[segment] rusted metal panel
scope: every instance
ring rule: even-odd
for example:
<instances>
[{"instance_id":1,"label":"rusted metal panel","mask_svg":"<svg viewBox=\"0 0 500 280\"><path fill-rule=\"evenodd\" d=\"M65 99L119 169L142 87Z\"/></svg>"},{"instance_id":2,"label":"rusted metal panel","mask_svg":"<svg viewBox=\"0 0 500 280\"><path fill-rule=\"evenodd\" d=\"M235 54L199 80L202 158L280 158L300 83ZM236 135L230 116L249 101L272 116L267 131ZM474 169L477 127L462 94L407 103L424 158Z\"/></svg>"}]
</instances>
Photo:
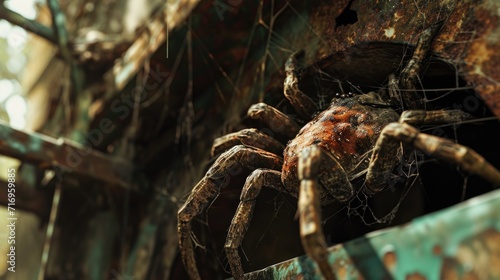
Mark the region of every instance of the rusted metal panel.
<instances>
[{"instance_id":1,"label":"rusted metal panel","mask_svg":"<svg viewBox=\"0 0 500 280\"><path fill-rule=\"evenodd\" d=\"M408 224L389 229L371 233L362 238L329 248L329 262L335 269L338 279L452 279L448 277L459 279L497 279L500 275L498 256L500 252L500 191L496 191L470 200L442 211L418 218ZM245 279L322 279L315 263L308 256L301 256L246 275Z\"/></svg>"},{"instance_id":2,"label":"rusted metal panel","mask_svg":"<svg viewBox=\"0 0 500 280\"><path fill-rule=\"evenodd\" d=\"M406 42L414 44L423 29L440 20L446 21L433 46L433 50L444 59L457 66L459 72L469 81L473 84L476 90L495 114L500 117L500 54L496 51L500 46L500 29L499 20L500 3L494 0L474 1L456 1L452 0L430 1L419 0L415 1L380 1L358 0L348 6L348 1L339 1L313 7L310 11L309 24L329 44L321 47L313 57L327 57L333 53L347 51L351 46L364 42ZM357 19L355 23L338 26L334 21L347 11L355 12ZM305 47L310 38L306 38L302 43Z\"/></svg>"}]
</instances>

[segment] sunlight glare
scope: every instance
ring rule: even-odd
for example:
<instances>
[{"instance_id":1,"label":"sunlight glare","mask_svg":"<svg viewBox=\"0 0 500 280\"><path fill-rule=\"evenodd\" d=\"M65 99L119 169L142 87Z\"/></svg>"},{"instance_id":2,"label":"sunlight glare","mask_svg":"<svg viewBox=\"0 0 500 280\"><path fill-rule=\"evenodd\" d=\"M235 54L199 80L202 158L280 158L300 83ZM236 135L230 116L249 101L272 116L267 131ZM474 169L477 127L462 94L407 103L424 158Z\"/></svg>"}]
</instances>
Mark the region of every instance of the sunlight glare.
<instances>
[{"instance_id":1,"label":"sunlight glare","mask_svg":"<svg viewBox=\"0 0 500 280\"><path fill-rule=\"evenodd\" d=\"M19 14L28 19L33 20L35 19L37 12L35 8L35 3L40 1L30 0L23 0L21 1L17 0L15 1L5 1L4 4L7 8Z\"/></svg>"},{"instance_id":2,"label":"sunlight glare","mask_svg":"<svg viewBox=\"0 0 500 280\"><path fill-rule=\"evenodd\" d=\"M20 129L24 128L26 121L25 116L27 108L27 104L24 98L18 95L14 95L7 100L6 105L6 110L9 117L11 127L15 128L16 129Z\"/></svg>"},{"instance_id":3,"label":"sunlight glare","mask_svg":"<svg viewBox=\"0 0 500 280\"><path fill-rule=\"evenodd\" d=\"M6 100L14 91L14 86L12 82L12 81L5 79L1 79L0 82L0 103Z\"/></svg>"},{"instance_id":4,"label":"sunlight glare","mask_svg":"<svg viewBox=\"0 0 500 280\"><path fill-rule=\"evenodd\" d=\"M9 35L12 28L12 25L10 23L5 20L0 20L0 36L1 38L5 38Z\"/></svg>"}]
</instances>

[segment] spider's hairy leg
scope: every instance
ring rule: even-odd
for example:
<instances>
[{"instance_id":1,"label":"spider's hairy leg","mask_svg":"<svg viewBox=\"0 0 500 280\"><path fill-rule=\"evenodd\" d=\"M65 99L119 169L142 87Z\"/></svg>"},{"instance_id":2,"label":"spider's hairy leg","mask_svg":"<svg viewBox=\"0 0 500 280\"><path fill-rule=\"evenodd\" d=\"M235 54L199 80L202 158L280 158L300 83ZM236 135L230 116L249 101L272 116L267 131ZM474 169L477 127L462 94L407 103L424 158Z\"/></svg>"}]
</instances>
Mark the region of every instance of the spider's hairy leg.
<instances>
[{"instance_id":1,"label":"spider's hairy leg","mask_svg":"<svg viewBox=\"0 0 500 280\"><path fill-rule=\"evenodd\" d=\"M283 113L277 109L271 106L264 103L257 103L250 107L247 114L250 118L259 120L263 122L268 125L271 130L276 134L286 136L284 137L288 139L292 139L296 136L300 129L300 126L293 120L288 116Z\"/></svg>"},{"instance_id":2,"label":"spider's hairy leg","mask_svg":"<svg viewBox=\"0 0 500 280\"><path fill-rule=\"evenodd\" d=\"M461 110L437 110L433 111L417 110L407 110L402 113L399 120L399 123L406 123L412 125L423 125L444 124L448 124L459 123L468 120L473 119L472 115Z\"/></svg>"},{"instance_id":3,"label":"spider's hairy leg","mask_svg":"<svg viewBox=\"0 0 500 280\"><path fill-rule=\"evenodd\" d=\"M209 202L216 198L219 192L219 188L215 181L203 178L196 186L188 199L178 213L178 230L179 246L183 262L186 269L191 280L196 280L201 279L198 272L194 255L194 251L191 234L191 220L203 210ZM196 193L196 197L194 197L193 193Z\"/></svg>"},{"instance_id":4,"label":"spider's hairy leg","mask_svg":"<svg viewBox=\"0 0 500 280\"><path fill-rule=\"evenodd\" d=\"M240 247L249 225L252 218L256 200L263 186L270 187L282 192L286 191L285 190L281 181L281 172L267 169L257 169L247 178L240 197L240 201L235 216L234 216L229 229L225 245L225 249L232 274L235 279L243 279L243 271L240 258L238 252L238 248Z\"/></svg>"},{"instance_id":5,"label":"spider's hairy leg","mask_svg":"<svg viewBox=\"0 0 500 280\"><path fill-rule=\"evenodd\" d=\"M435 23L421 33L418 40L415 50L411 58L402 71L399 78L399 85L403 90L402 95L405 106L409 109L414 109L423 108L423 95L416 93L416 85L418 77L421 71L422 62L431 49L432 43L445 21L440 21Z\"/></svg>"},{"instance_id":6,"label":"spider's hairy leg","mask_svg":"<svg viewBox=\"0 0 500 280\"><path fill-rule=\"evenodd\" d=\"M302 92L299 87L299 82L300 71L302 66L301 61L304 55L304 51L300 51L291 55L289 59L285 62L285 69L286 77L284 83L284 95L290 102L300 116L305 120L309 121L312 117L314 113L319 109L312 99Z\"/></svg>"},{"instance_id":7,"label":"spider's hairy leg","mask_svg":"<svg viewBox=\"0 0 500 280\"><path fill-rule=\"evenodd\" d=\"M240 131L228 134L215 139L211 151L211 156L217 155L225 151L234 146L239 145L243 145L255 147L261 149L266 150L273 153L278 155L282 155L285 147L280 142L258 130L254 128L244 129Z\"/></svg>"},{"instance_id":8,"label":"spider's hairy leg","mask_svg":"<svg viewBox=\"0 0 500 280\"><path fill-rule=\"evenodd\" d=\"M215 162L198 184L195 186L184 205L178 210L178 227L179 247L184 265L191 279L201 279L196 265L193 246L191 238L191 221L205 209L219 194L221 185L225 182L232 172L242 166L252 169L259 167L268 168L274 170L280 170L282 163L282 158L268 152L256 148L238 145L223 153Z\"/></svg>"},{"instance_id":9,"label":"spider's hairy leg","mask_svg":"<svg viewBox=\"0 0 500 280\"><path fill-rule=\"evenodd\" d=\"M466 172L477 175L497 186L500 186L500 172L480 155L471 149L443 138L421 133L417 129L410 125L405 123L391 123L384 128L378 140L370 163L366 181L366 186L368 194L373 194L381 191L384 187L384 182L394 165L394 158L390 158L394 150L398 148L400 142L408 144L438 159L457 165Z\"/></svg>"},{"instance_id":10,"label":"spider's hairy leg","mask_svg":"<svg viewBox=\"0 0 500 280\"><path fill-rule=\"evenodd\" d=\"M365 182L367 194L374 194L383 190L386 186L386 182L390 175L393 168L399 160L398 155L398 150L400 147L400 142L390 135L389 136L384 128L375 145L371 158ZM460 110L438 110L434 111L416 110L407 110L402 113L399 119L399 123L403 123L413 125L428 125L454 123L458 123L467 120L472 119L472 115ZM401 142L407 143L405 140Z\"/></svg>"},{"instance_id":11,"label":"spider's hairy leg","mask_svg":"<svg viewBox=\"0 0 500 280\"><path fill-rule=\"evenodd\" d=\"M326 240L321 227L321 211L317 177L319 172L321 160L321 149L315 146L311 146L303 149L299 158L298 167L298 175L300 182L299 200L298 205L300 229L300 234L303 246L308 256L312 258L318 265L322 274L325 279L337 279L328 262L328 253Z\"/></svg>"}]
</instances>

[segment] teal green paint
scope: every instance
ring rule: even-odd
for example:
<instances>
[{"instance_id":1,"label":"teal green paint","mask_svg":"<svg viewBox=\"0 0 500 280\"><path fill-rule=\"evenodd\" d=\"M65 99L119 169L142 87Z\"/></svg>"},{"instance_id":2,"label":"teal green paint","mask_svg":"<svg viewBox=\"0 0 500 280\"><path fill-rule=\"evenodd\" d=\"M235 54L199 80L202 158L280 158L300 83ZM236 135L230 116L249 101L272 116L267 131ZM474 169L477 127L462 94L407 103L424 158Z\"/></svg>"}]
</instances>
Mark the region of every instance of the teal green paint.
<instances>
[{"instance_id":1,"label":"teal green paint","mask_svg":"<svg viewBox=\"0 0 500 280\"><path fill-rule=\"evenodd\" d=\"M22 154L26 154L27 152L27 151L26 147L22 144L16 141L9 141L13 139L5 139L11 143L9 145L11 149L16 151L17 152Z\"/></svg>"},{"instance_id":2,"label":"teal green paint","mask_svg":"<svg viewBox=\"0 0 500 280\"><path fill-rule=\"evenodd\" d=\"M110 267L111 263L110 262L114 244L118 234L118 226L115 213L109 211L107 212L99 213L89 221L85 238L81 241L88 243L88 252L84 261L88 266L90 280L101 280Z\"/></svg>"},{"instance_id":3,"label":"teal green paint","mask_svg":"<svg viewBox=\"0 0 500 280\"><path fill-rule=\"evenodd\" d=\"M476 235L489 228L500 229L500 192L496 191L481 197L472 199L468 202L456 206L415 220L409 225L405 227L399 227L386 231L379 236L375 236L369 240L376 249L392 243L395 248L398 264L394 275L395 279L404 279L409 273L417 272L428 279L438 279L442 264L442 258L433 254L433 248L437 246L442 247L444 256L454 256L462 241ZM383 258L383 252L379 251L379 257Z\"/></svg>"},{"instance_id":4,"label":"teal green paint","mask_svg":"<svg viewBox=\"0 0 500 280\"><path fill-rule=\"evenodd\" d=\"M42 144L43 142L41 138L39 137L30 137L30 141L28 143L28 150L31 152L39 152L42 148Z\"/></svg>"}]
</instances>

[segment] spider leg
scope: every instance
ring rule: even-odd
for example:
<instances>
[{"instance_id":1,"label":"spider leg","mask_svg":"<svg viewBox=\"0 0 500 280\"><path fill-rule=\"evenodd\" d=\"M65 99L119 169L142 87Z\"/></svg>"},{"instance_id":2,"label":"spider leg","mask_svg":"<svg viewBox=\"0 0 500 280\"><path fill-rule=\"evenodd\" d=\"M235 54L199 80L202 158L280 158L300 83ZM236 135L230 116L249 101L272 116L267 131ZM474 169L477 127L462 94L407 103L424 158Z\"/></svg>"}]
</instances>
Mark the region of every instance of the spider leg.
<instances>
[{"instance_id":1,"label":"spider leg","mask_svg":"<svg viewBox=\"0 0 500 280\"><path fill-rule=\"evenodd\" d=\"M254 128L244 129L235 133L231 133L215 139L211 151L211 155L214 156L219 154L225 151L234 146L239 145L245 145L250 146L271 152L278 155L282 155L285 147L280 142L258 130Z\"/></svg>"},{"instance_id":2,"label":"spider leg","mask_svg":"<svg viewBox=\"0 0 500 280\"><path fill-rule=\"evenodd\" d=\"M337 279L328 262L327 242L321 228L321 219L320 196L318 190L318 181L317 179L320 168L322 150L314 145L303 149L299 158L298 169L298 174L300 182L299 200L298 205L300 228L300 234L303 246L308 256L312 258L318 265L322 274L325 279Z\"/></svg>"},{"instance_id":3,"label":"spider leg","mask_svg":"<svg viewBox=\"0 0 500 280\"><path fill-rule=\"evenodd\" d=\"M427 55L431 48L433 40L441 28L444 22L440 21L432 25L421 33L412 56L402 71L399 78L399 86L403 89L402 96L404 105L409 109L414 109L423 108L424 103L424 99L422 95L416 92L416 87L415 87L421 68L422 62Z\"/></svg>"},{"instance_id":4,"label":"spider leg","mask_svg":"<svg viewBox=\"0 0 500 280\"><path fill-rule=\"evenodd\" d=\"M275 170L279 170L282 164L282 159L274 154L256 148L238 145L223 153L215 162L198 184L195 186L184 205L178 210L178 228L179 246L183 262L191 279L200 279L194 256L194 251L191 236L191 224L192 219L202 212L204 208L212 202L216 198L220 191L221 186L235 170L242 166L254 169L258 166Z\"/></svg>"},{"instance_id":5,"label":"spider leg","mask_svg":"<svg viewBox=\"0 0 500 280\"><path fill-rule=\"evenodd\" d=\"M241 245L243 239L249 226L254 210L256 200L263 186L273 188L284 193L285 190L281 181L281 172L267 169L257 169L247 178L240 197L240 202L229 229L225 245L225 249L232 274L235 279L243 279L243 270L240 257L238 253L238 249Z\"/></svg>"},{"instance_id":6,"label":"spider leg","mask_svg":"<svg viewBox=\"0 0 500 280\"><path fill-rule=\"evenodd\" d=\"M300 130L300 126L293 120L291 118L275 108L271 106L264 103L259 103L251 106L247 113L250 118L260 120L268 125L273 132L284 136L288 139L294 138Z\"/></svg>"},{"instance_id":7,"label":"spider leg","mask_svg":"<svg viewBox=\"0 0 500 280\"><path fill-rule=\"evenodd\" d=\"M370 162L366 179L366 190L368 194L374 194L379 192L384 189L387 180L397 160L397 152L401 142L412 145L415 148L437 158L457 165L467 172L478 175L482 177L495 185L500 186L500 172L481 156L471 149L446 139L422 133L407 123L414 124L431 124L453 122L470 118L469 114L457 110L447 111L424 111L416 110L414 111L407 111L402 114L399 123L392 123L388 125L383 129L379 138L376 143Z\"/></svg>"},{"instance_id":8,"label":"spider leg","mask_svg":"<svg viewBox=\"0 0 500 280\"><path fill-rule=\"evenodd\" d=\"M286 76L284 84L284 95L290 102L297 112L304 120L309 121L312 117L315 112L319 109L312 99L301 91L299 87L299 77L300 71L302 66L299 61L303 58L305 52L301 51L292 54L285 64L285 68Z\"/></svg>"},{"instance_id":9,"label":"spider leg","mask_svg":"<svg viewBox=\"0 0 500 280\"><path fill-rule=\"evenodd\" d=\"M382 132L375 146L370 162L366 179L367 192L371 194L377 193L386 187L386 182L393 168L399 159L398 152L400 145L398 140L394 140L386 139L391 137ZM406 123L412 125L426 125L437 124L456 123L473 118L471 115L460 110L439 110L435 111L415 110L407 110L402 113L399 120L399 123Z\"/></svg>"},{"instance_id":10,"label":"spider leg","mask_svg":"<svg viewBox=\"0 0 500 280\"><path fill-rule=\"evenodd\" d=\"M473 119L473 116L461 110L437 110L433 111L417 110L409 110L402 112L398 123L406 123L412 125L426 125L454 123L458 123L466 120Z\"/></svg>"}]
</instances>

